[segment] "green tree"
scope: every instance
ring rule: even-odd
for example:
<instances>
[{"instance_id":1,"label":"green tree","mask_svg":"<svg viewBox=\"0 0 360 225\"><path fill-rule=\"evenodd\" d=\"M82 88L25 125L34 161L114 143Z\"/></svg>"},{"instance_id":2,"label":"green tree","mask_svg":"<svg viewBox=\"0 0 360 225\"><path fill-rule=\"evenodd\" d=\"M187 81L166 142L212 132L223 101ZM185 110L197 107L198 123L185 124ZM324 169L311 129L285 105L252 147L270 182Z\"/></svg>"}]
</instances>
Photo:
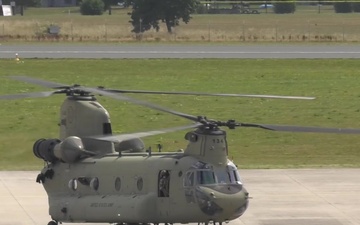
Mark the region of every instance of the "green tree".
<instances>
[{"instance_id":1,"label":"green tree","mask_svg":"<svg viewBox=\"0 0 360 225\"><path fill-rule=\"evenodd\" d=\"M15 0L15 2L17 6L22 6L20 5L24 6L31 7L36 7L40 6L41 2L41 0ZM11 0L3 0L2 3L5 4L10 4Z\"/></svg>"},{"instance_id":2,"label":"green tree","mask_svg":"<svg viewBox=\"0 0 360 225\"><path fill-rule=\"evenodd\" d=\"M105 7L103 0L83 0L80 6L80 11L82 15L102 15L104 10L104 5Z\"/></svg>"},{"instance_id":3,"label":"green tree","mask_svg":"<svg viewBox=\"0 0 360 225\"><path fill-rule=\"evenodd\" d=\"M109 9L111 5L114 5L114 1L116 5L116 1L112 0L103 0L104 4L104 10L105 10Z\"/></svg>"},{"instance_id":4,"label":"green tree","mask_svg":"<svg viewBox=\"0 0 360 225\"><path fill-rule=\"evenodd\" d=\"M335 2L334 5L334 9L336 13L351 13L352 11L352 9L351 2L343 1L345 2Z\"/></svg>"},{"instance_id":5,"label":"green tree","mask_svg":"<svg viewBox=\"0 0 360 225\"><path fill-rule=\"evenodd\" d=\"M179 21L181 20L187 24L191 18L190 14L194 13L196 9L198 4L197 0L134 0L127 3L133 6L132 12L130 13L131 17L131 21L133 28L132 32L138 33L143 32L152 28L156 29L157 31L160 29L159 22L163 22L166 24L167 30L170 34L172 32L172 28L179 25Z\"/></svg>"},{"instance_id":6,"label":"green tree","mask_svg":"<svg viewBox=\"0 0 360 225\"><path fill-rule=\"evenodd\" d=\"M274 3L274 12L278 14L293 13L295 12L295 1L291 0L280 0Z\"/></svg>"},{"instance_id":7,"label":"green tree","mask_svg":"<svg viewBox=\"0 0 360 225\"><path fill-rule=\"evenodd\" d=\"M359 11L360 13L360 2L354 2L353 1L352 6L353 11L358 13Z\"/></svg>"}]
</instances>

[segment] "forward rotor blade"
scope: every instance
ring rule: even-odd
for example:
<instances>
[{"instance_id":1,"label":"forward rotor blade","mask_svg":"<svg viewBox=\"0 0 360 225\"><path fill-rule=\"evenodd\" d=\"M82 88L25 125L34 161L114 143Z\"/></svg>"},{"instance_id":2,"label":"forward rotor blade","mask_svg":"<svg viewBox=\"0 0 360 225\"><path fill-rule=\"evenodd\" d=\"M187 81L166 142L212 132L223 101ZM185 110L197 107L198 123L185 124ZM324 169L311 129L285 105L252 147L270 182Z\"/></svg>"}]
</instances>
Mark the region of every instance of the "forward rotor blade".
<instances>
[{"instance_id":1,"label":"forward rotor blade","mask_svg":"<svg viewBox=\"0 0 360 225\"><path fill-rule=\"evenodd\" d=\"M296 126L288 125L276 125L256 124L245 124L241 123L240 126L243 127L253 127L265 129L274 131L289 132L300 132L321 133L328 133L347 134L360 134L360 129L344 128L337 128L317 127Z\"/></svg>"},{"instance_id":2,"label":"forward rotor blade","mask_svg":"<svg viewBox=\"0 0 360 225\"><path fill-rule=\"evenodd\" d=\"M311 97L293 96L289 96L269 95L264 95L244 94L232 94L212 93L191 92L177 92L159 91L155 91L135 90L131 90L111 89L103 89L110 92L119 93L131 93L152 94L160 94L181 95L193 95L210 96L214 96L235 97L242 97L263 98L284 99L290 99L307 100L311 100L315 99L315 97Z\"/></svg>"},{"instance_id":3,"label":"forward rotor blade","mask_svg":"<svg viewBox=\"0 0 360 225\"><path fill-rule=\"evenodd\" d=\"M32 84L40 85L41 86L50 88L54 89L65 88L70 86L58 83L47 81L42 80L24 76L8 76L12 79L13 79L25 82Z\"/></svg>"},{"instance_id":4,"label":"forward rotor blade","mask_svg":"<svg viewBox=\"0 0 360 225\"><path fill-rule=\"evenodd\" d=\"M81 87L81 89L82 89L89 92L96 93L116 99L133 103L139 105L140 105L157 110L175 115L197 122L198 121L198 117L192 115L179 112L172 110L159 106L143 101L126 96L113 93L95 88Z\"/></svg>"},{"instance_id":5,"label":"forward rotor blade","mask_svg":"<svg viewBox=\"0 0 360 225\"><path fill-rule=\"evenodd\" d=\"M9 95L0 96L0 99L14 99L31 98L35 98L48 97L57 92L55 91L49 91L47 92L40 92L28 93L24 93Z\"/></svg>"},{"instance_id":6,"label":"forward rotor blade","mask_svg":"<svg viewBox=\"0 0 360 225\"><path fill-rule=\"evenodd\" d=\"M195 128L200 126L201 125L200 123L196 123L196 124L189 125L171 128L166 128L166 129L143 132L140 132L128 134L124 134L105 136L96 136L88 137L94 139L107 141L118 142L119 142L135 138L139 138L151 136L161 134L173 132L188 129Z\"/></svg>"}]
</instances>

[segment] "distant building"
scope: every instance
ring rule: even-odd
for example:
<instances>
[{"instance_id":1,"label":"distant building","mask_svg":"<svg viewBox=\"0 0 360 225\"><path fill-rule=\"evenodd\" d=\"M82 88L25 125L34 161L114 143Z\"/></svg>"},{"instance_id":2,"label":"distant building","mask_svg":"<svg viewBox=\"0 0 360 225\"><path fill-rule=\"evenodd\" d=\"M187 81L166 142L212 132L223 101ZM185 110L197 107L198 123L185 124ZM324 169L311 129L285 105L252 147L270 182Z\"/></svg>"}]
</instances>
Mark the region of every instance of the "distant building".
<instances>
[{"instance_id":1,"label":"distant building","mask_svg":"<svg viewBox=\"0 0 360 225\"><path fill-rule=\"evenodd\" d=\"M76 0L41 0L41 6L44 7L61 7L76 6Z\"/></svg>"}]
</instances>

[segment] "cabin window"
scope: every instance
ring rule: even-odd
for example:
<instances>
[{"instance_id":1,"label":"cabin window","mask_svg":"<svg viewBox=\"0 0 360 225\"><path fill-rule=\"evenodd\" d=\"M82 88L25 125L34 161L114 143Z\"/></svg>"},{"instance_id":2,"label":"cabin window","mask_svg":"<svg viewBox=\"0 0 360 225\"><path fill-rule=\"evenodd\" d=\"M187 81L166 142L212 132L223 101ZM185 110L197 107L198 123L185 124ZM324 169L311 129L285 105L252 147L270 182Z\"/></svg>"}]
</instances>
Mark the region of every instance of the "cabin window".
<instances>
[{"instance_id":1,"label":"cabin window","mask_svg":"<svg viewBox=\"0 0 360 225\"><path fill-rule=\"evenodd\" d=\"M78 184L77 185L77 180L75 179L71 179L68 184L69 189L73 190L73 191L77 190Z\"/></svg>"},{"instance_id":2,"label":"cabin window","mask_svg":"<svg viewBox=\"0 0 360 225\"><path fill-rule=\"evenodd\" d=\"M95 178L92 178L90 182L90 186L93 190L97 191L99 187L99 180L96 176Z\"/></svg>"},{"instance_id":3,"label":"cabin window","mask_svg":"<svg viewBox=\"0 0 360 225\"><path fill-rule=\"evenodd\" d=\"M121 187L121 180L118 176L115 180L115 189L116 191L120 191Z\"/></svg>"},{"instance_id":4,"label":"cabin window","mask_svg":"<svg viewBox=\"0 0 360 225\"><path fill-rule=\"evenodd\" d=\"M160 170L158 176L158 197L169 197L170 185L170 171L166 170Z\"/></svg>"},{"instance_id":5,"label":"cabin window","mask_svg":"<svg viewBox=\"0 0 360 225\"><path fill-rule=\"evenodd\" d=\"M137 180L137 187L140 192L143 188L143 180L140 176Z\"/></svg>"}]
</instances>

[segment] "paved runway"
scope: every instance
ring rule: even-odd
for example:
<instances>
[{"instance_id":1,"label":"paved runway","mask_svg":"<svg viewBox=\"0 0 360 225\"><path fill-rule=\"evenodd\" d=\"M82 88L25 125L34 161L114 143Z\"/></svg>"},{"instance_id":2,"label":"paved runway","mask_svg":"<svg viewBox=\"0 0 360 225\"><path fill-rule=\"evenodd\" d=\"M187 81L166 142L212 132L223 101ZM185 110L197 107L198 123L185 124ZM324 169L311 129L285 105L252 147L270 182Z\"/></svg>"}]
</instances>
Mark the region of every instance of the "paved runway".
<instances>
[{"instance_id":1,"label":"paved runway","mask_svg":"<svg viewBox=\"0 0 360 225\"><path fill-rule=\"evenodd\" d=\"M224 46L210 45L145 45L141 44L137 45L94 45L80 45L44 44L22 45L7 45L4 43L0 45L0 58L14 58L17 52L21 58L119 58L210 58L300 58L360 58L360 45L339 45L333 44L329 45L319 44L314 44L304 45L300 44L294 45L287 44L257 45L226 45Z\"/></svg>"},{"instance_id":2,"label":"paved runway","mask_svg":"<svg viewBox=\"0 0 360 225\"><path fill-rule=\"evenodd\" d=\"M252 198L248 209L243 216L229 223L232 225L360 225L360 169L292 169L290 170L241 170L242 178ZM35 182L35 178L38 172L9 172L1 171L0 176L0 225L46 225L49 220L46 194L41 185Z\"/></svg>"}]
</instances>

